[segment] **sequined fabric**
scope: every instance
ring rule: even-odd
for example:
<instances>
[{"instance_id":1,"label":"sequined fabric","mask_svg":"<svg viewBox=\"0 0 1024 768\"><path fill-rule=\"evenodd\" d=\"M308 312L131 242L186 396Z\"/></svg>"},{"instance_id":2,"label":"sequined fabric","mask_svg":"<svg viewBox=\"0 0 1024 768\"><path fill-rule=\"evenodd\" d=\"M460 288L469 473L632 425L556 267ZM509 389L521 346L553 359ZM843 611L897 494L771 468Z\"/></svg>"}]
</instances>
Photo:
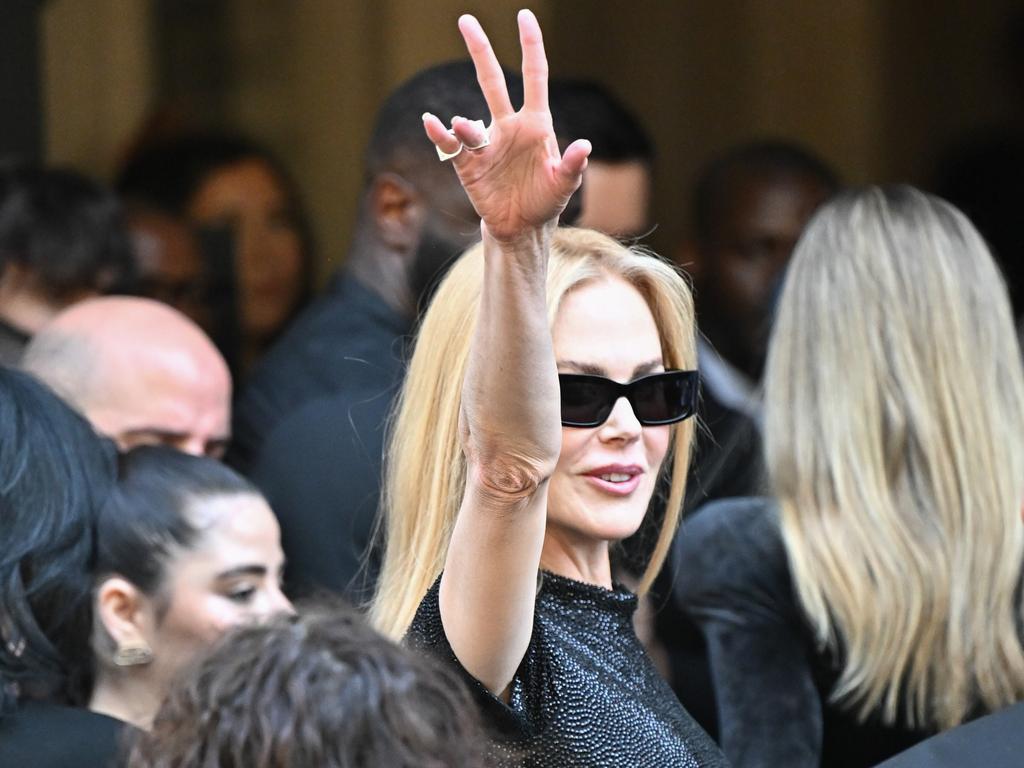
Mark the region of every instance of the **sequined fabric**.
<instances>
[{"instance_id":1,"label":"sequined fabric","mask_svg":"<svg viewBox=\"0 0 1024 768\"><path fill-rule=\"evenodd\" d=\"M621 587L608 590L544 572L536 604L533 635L526 654L513 681L509 704L504 704L462 670L444 634L438 604L438 581L426 595L406 637L412 646L428 650L459 669L476 693L485 717L496 734L492 758L495 764L547 768L574 766L649 768L699 768L728 765L716 746L686 712L653 665L634 632L632 618L637 602L636 596Z\"/></svg>"}]
</instances>

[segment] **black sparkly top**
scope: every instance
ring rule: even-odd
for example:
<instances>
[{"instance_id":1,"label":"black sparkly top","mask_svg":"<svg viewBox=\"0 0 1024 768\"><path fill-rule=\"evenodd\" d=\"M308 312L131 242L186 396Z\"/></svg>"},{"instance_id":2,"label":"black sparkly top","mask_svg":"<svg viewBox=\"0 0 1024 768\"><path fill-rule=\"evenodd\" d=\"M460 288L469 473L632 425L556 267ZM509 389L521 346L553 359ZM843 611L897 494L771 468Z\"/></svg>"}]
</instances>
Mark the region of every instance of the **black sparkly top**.
<instances>
[{"instance_id":1,"label":"black sparkly top","mask_svg":"<svg viewBox=\"0 0 1024 768\"><path fill-rule=\"evenodd\" d=\"M610 590L544 572L536 602L533 634L525 656L512 681L509 704L505 704L466 672L455 657L443 630L438 601L439 578L422 602L406 637L411 646L429 650L460 670L470 684L495 735L492 758L495 763L539 768L575 766L608 766L636 768L699 768L728 765L715 744L688 714L653 665L635 633L632 618L638 601L635 595L620 586Z\"/></svg>"}]
</instances>

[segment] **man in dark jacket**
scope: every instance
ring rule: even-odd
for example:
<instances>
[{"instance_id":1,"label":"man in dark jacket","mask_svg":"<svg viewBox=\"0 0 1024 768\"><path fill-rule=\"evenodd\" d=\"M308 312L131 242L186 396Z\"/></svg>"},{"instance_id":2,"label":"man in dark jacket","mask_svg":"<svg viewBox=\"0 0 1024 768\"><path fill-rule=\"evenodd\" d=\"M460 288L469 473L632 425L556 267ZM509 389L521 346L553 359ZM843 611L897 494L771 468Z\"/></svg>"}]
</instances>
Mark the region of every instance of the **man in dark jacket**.
<instances>
[{"instance_id":1,"label":"man in dark jacket","mask_svg":"<svg viewBox=\"0 0 1024 768\"><path fill-rule=\"evenodd\" d=\"M479 237L479 221L450 164L441 162L422 129L422 113L484 118L488 113L470 61L440 65L421 72L397 88L380 107L364 158L366 184L359 208L354 237L344 269L334 277L331 287L298 318L256 369L238 401L230 462L251 477L267 496L279 519L288 566L287 581L293 593L322 587L360 601L372 586L373 567L363 568L376 521L387 415L402 380L407 342L420 307L451 260ZM522 92L517 76L507 75L512 93Z\"/></svg>"}]
</instances>

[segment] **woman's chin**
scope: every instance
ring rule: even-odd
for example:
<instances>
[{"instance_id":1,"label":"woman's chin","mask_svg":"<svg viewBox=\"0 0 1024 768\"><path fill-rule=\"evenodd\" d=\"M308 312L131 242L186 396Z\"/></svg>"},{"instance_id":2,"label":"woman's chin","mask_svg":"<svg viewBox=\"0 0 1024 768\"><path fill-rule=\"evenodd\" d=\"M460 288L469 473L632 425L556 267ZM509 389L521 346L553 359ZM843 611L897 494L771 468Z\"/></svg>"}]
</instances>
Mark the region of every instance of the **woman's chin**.
<instances>
[{"instance_id":1,"label":"woman's chin","mask_svg":"<svg viewBox=\"0 0 1024 768\"><path fill-rule=\"evenodd\" d=\"M646 504L642 507L622 501L618 503L608 503L589 505L584 509L579 509L577 514L570 515L575 520L562 520L563 525L568 522L568 527L574 528L587 540L606 542L617 542L630 537L638 531L646 513Z\"/></svg>"}]
</instances>

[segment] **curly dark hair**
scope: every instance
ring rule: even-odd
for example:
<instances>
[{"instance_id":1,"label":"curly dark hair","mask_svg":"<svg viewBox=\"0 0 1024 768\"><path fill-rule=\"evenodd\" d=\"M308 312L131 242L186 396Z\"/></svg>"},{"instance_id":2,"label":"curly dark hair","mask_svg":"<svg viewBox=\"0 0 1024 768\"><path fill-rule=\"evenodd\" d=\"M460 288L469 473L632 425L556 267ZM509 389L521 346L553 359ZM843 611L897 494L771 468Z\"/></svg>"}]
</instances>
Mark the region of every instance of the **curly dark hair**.
<instances>
[{"instance_id":1,"label":"curly dark hair","mask_svg":"<svg viewBox=\"0 0 1024 768\"><path fill-rule=\"evenodd\" d=\"M241 628L231 633L170 692L149 733L139 735L128 760L129 768L290 768L309 766L324 768L472 768L482 766L483 735L470 695L459 679L432 660L393 643L371 629L355 611L346 607L321 605L295 616L282 616L260 625Z\"/></svg>"}]
</instances>

